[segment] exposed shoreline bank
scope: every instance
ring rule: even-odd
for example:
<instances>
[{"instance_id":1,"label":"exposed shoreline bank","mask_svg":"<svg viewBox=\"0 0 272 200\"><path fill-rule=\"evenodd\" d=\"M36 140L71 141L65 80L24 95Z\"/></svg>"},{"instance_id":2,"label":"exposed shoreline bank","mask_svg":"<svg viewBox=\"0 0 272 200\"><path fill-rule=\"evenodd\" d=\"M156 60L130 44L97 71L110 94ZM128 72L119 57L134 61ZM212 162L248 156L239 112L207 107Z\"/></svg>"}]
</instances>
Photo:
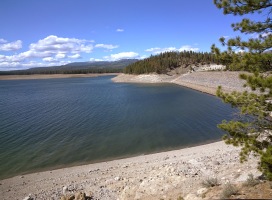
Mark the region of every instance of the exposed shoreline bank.
<instances>
[{"instance_id":1,"label":"exposed shoreline bank","mask_svg":"<svg viewBox=\"0 0 272 200\"><path fill-rule=\"evenodd\" d=\"M163 74L162 75L154 74L133 75L125 74L120 74L112 79L113 82L137 83L172 83L186 87L192 89L203 92L208 94L215 95L217 90L218 86L222 85L224 92L230 92L234 90L239 91L249 90L243 87L245 81L239 78L239 74L246 72L239 72L217 71L214 72L198 72L187 74L175 75L171 76Z\"/></svg>"},{"instance_id":2,"label":"exposed shoreline bank","mask_svg":"<svg viewBox=\"0 0 272 200\"><path fill-rule=\"evenodd\" d=\"M0 80L24 80L41 79L46 79L63 78L78 78L93 77L104 76L117 75L120 73L107 73L97 74L93 74L89 73L91 74L42 74L24 75L2 75L0 76Z\"/></svg>"},{"instance_id":3,"label":"exposed shoreline bank","mask_svg":"<svg viewBox=\"0 0 272 200\"><path fill-rule=\"evenodd\" d=\"M253 173L255 176L260 174L256 168L257 163L256 158L251 157L247 163L241 164L239 161L239 148L227 145L221 141L208 144L177 150L133 157L105 162L78 166L18 176L0 181L0 194L3 199L22 199L30 194L35 199L59 199L63 192L63 188L67 188L67 194L77 191L84 191L88 196L90 192L95 198L102 199L150 199L171 198L175 199L179 196L184 196L189 193L195 192L199 188L201 188L201 181L209 177L217 177L220 182L224 183L229 180L239 182L246 180L248 173Z\"/></svg>"}]
</instances>

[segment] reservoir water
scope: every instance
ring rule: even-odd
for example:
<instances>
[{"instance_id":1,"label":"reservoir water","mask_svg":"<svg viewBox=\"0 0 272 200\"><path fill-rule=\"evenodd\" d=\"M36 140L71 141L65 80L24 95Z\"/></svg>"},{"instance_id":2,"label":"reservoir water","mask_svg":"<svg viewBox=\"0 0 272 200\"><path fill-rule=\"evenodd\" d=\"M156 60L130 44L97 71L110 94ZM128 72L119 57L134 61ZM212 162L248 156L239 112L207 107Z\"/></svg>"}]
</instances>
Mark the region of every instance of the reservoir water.
<instances>
[{"instance_id":1,"label":"reservoir water","mask_svg":"<svg viewBox=\"0 0 272 200\"><path fill-rule=\"evenodd\" d=\"M224 119L230 119L234 110L216 97L179 86L170 84L135 84L115 83L111 81L112 76L103 76L105 77L86 78L47 79L41 80L16 80L0 81L0 179L20 174L100 161L175 149L191 146L218 140L222 137L223 132L216 127Z\"/></svg>"}]
</instances>

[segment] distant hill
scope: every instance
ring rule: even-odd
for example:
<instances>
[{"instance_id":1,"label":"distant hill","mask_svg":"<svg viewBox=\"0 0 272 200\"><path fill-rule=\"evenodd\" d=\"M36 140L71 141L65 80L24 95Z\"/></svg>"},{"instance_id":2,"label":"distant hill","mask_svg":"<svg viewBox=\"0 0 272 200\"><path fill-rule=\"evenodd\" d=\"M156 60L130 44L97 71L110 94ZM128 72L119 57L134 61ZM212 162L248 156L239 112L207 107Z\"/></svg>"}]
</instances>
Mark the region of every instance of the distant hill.
<instances>
[{"instance_id":1,"label":"distant hill","mask_svg":"<svg viewBox=\"0 0 272 200\"><path fill-rule=\"evenodd\" d=\"M125 67L138 61L137 59L122 59L124 60L114 61L106 61L84 62L77 62L59 66L43 67L32 68L24 70L4 71L0 71L0 75L19 75L40 74L75 74L96 73L115 73L122 72Z\"/></svg>"},{"instance_id":2,"label":"distant hill","mask_svg":"<svg viewBox=\"0 0 272 200\"><path fill-rule=\"evenodd\" d=\"M86 62L78 62L70 63L65 65L53 67L49 67L52 69L67 70L71 70L88 69L92 68L101 69L109 68L114 69L123 69L130 64L134 63L135 62L139 60L135 59L122 59L124 60L112 61L104 61Z\"/></svg>"}]
</instances>

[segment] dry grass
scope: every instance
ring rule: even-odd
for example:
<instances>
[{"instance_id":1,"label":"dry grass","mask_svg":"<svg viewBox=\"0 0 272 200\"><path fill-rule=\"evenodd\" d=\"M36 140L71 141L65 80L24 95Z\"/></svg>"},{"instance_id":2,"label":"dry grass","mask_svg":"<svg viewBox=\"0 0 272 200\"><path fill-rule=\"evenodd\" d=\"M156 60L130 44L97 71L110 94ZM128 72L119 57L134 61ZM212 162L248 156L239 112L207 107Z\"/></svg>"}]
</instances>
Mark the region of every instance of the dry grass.
<instances>
[{"instance_id":1,"label":"dry grass","mask_svg":"<svg viewBox=\"0 0 272 200\"><path fill-rule=\"evenodd\" d=\"M220 185L217 178L208 178L202 182L202 185L207 188L208 188Z\"/></svg>"},{"instance_id":2,"label":"dry grass","mask_svg":"<svg viewBox=\"0 0 272 200\"><path fill-rule=\"evenodd\" d=\"M264 182L259 181L259 183L253 186L246 186L246 183L241 183L233 185L232 184L228 184L223 186L219 186L211 187L205 195L205 199L220 199L218 198L227 199L272 199L272 182L268 181L264 181Z\"/></svg>"},{"instance_id":3,"label":"dry grass","mask_svg":"<svg viewBox=\"0 0 272 200\"><path fill-rule=\"evenodd\" d=\"M244 186L252 187L260 183L260 181L254 178L253 174L249 174L247 179L245 183L244 182Z\"/></svg>"},{"instance_id":4,"label":"dry grass","mask_svg":"<svg viewBox=\"0 0 272 200\"><path fill-rule=\"evenodd\" d=\"M238 189L233 185L229 183L228 183L224 186L221 196L224 200L225 199L231 197L233 195L237 195L238 193Z\"/></svg>"}]
</instances>

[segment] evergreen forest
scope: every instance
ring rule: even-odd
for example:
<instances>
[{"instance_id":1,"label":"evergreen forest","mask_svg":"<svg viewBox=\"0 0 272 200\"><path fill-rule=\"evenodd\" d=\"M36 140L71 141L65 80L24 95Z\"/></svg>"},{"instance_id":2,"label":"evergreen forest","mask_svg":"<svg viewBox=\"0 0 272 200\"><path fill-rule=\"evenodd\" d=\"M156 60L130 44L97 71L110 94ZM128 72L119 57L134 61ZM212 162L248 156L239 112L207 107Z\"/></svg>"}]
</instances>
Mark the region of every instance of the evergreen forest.
<instances>
[{"instance_id":1,"label":"evergreen forest","mask_svg":"<svg viewBox=\"0 0 272 200\"><path fill-rule=\"evenodd\" d=\"M163 74L168 72L169 71L179 67L183 67L188 69L189 70L192 65L199 66L197 65L212 64L220 64L219 59L216 59L215 55L211 53L205 52L204 52L182 51L184 52L166 52L153 56L151 55L150 57L131 64L127 66L124 70L124 73L131 74L139 74L152 73L154 72L159 74Z\"/></svg>"}]
</instances>

